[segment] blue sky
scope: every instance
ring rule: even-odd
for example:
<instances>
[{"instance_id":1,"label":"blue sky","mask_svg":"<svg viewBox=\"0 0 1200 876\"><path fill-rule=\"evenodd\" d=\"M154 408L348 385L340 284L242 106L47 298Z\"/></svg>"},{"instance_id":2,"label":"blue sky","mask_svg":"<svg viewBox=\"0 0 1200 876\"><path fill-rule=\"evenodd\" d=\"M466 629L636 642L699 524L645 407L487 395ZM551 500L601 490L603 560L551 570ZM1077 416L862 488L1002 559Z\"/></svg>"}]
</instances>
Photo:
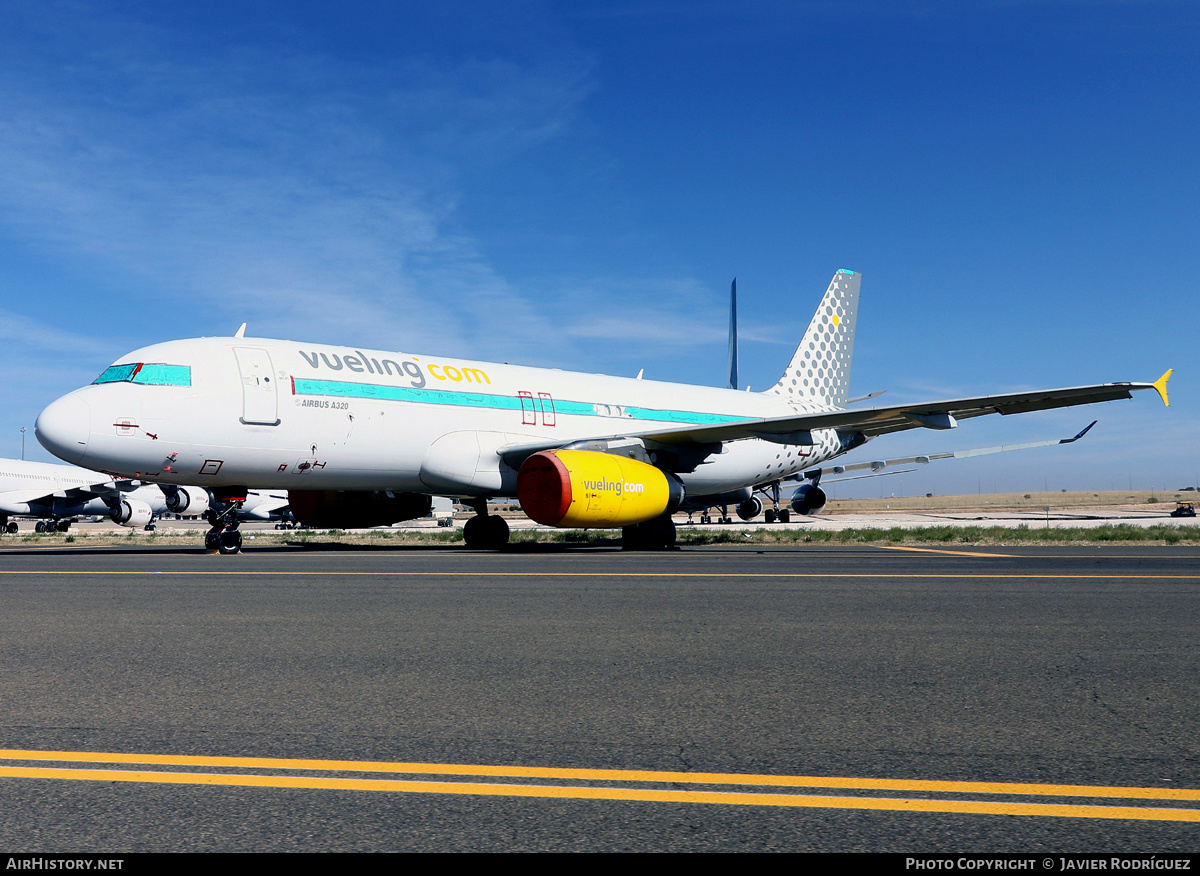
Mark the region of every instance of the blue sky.
<instances>
[{"instance_id":1,"label":"blue sky","mask_svg":"<svg viewBox=\"0 0 1200 876\"><path fill-rule=\"evenodd\" d=\"M37 411L135 347L177 337L230 334L245 320L251 334L496 360L715 385L724 382L728 281L739 278L742 382L763 390L776 381L835 268L864 273L851 393L886 390L889 402L1121 380L1151 381L1174 365L1169 411L1150 396L1070 411L970 421L951 434L919 430L874 441L853 460L1067 436L1097 418L1097 429L1075 447L935 464L916 473L838 487L839 494L1173 487L1196 483L1200 462L1195 340L1200 306L1200 98L1200 7L1190 2L546 2L426 4L14 2L0 31L0 421L0 455L19 456L21 425L27 425L26 458L51 459L31 437Z\"/></svg>"}]
</instances>

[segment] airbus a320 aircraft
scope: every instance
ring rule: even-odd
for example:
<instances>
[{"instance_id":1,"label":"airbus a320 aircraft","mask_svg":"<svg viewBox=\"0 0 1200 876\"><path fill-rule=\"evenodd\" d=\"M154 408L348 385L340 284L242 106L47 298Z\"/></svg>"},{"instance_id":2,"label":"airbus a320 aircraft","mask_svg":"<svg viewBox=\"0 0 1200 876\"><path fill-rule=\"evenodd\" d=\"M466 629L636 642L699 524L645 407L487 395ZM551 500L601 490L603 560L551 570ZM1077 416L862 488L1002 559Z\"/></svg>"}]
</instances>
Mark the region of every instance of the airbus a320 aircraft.
<instances>
[{"instance_id":1,"label":"airbus a320 aircraft","mask_svg":"<svg viewBox=\"0 0 1200 876\"><path fill-rule=\"evenodd\" d=\"M847 398L861 275L837 271L787 369L773 388L757 393L372 350L243 337L190 339L156 344L121 357L92 383L53 402L38 417L35 434L48 450L66 461L137 478L202 485L225 510L210 512L209 547L232 553L241 547L234 516L249 487L289 490L292 512L305 524L346 528L387 524L428 514L431 494L459 497L477 510L463 530L469 547L499 547L509 539L505 521L487 513L487 498L515 495L529 518L552 527L623 528L626 547L659 548L673 545L676 533L670 515L686 501L711 505L750 501L754 490L802 475L808 480L791 497L796 512L809 513L824 506L820 465L882 434L911 428L952 429L962 419L994 413L1007 414L1130 398L1133 391L1154 388L1166 402L1167 373L1154 383L1117 383L877 407L850 407Z\"/></svg>"},{"instance_id":2,"label":"airbus a320 aircraft","mask_svg":"<svg viewBox=\"0 0 1200 876\"><path fill-rule=\"evenodd\" d=\"M67 531L72 520L82 516L103 515L124 526L153 528L154 518L168 512L201 516L209 509L209 496L205 490L195 487L180 487L168 484L141 484L77 467L0 458L0 530L11 534L17 532L17 522L10 517L38 517L37 531Z\"/></svg>"}]
</instances>

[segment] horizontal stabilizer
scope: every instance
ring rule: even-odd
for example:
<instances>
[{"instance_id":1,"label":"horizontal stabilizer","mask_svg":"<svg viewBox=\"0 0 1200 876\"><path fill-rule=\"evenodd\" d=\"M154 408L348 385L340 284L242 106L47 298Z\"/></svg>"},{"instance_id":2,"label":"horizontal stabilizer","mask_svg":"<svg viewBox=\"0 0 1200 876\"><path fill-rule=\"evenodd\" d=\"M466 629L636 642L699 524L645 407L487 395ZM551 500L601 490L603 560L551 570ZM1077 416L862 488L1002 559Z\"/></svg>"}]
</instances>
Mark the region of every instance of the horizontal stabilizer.
<instances>
[{"instance_id":1,"label":"horizontal stabilizer","mask_svg":"<svg viewBox=\"0 0 1200 876\"><path fill-rule=\"evenodd\" d=\"M888 390L879 390L866 395L847 400L847 405L869 400L877 397L885 393Z\"/></svg>"},{"instance_id":2,"label":"horizontal stabilizer","mask_svg":"<svg viewBox=\"0 0 1200 876\"><path fill-rule=\"evenodd\" d=\"M1023 450L1074 443L1084 436L1098 421L1093 421L1073 437L1062 439L985 447L921 456L907 457L831 466L806 471L795 479L803 478L819 482L826 475L839 476L847 472L871 470L876 475L889 466L917 464L925 465L934 460L954 458L958 459L969 458L1003 452Z\"/></svg>"}]
</instances>

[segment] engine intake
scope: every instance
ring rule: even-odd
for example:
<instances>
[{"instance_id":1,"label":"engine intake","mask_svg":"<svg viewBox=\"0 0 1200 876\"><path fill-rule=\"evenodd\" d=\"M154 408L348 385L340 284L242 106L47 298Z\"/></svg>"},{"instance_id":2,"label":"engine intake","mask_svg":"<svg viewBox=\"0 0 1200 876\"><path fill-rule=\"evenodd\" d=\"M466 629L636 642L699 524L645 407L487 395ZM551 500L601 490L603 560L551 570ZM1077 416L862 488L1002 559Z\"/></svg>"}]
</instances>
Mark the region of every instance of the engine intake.
<instances>
[{"instance_id":1,"label":"engine intake","mask_svg":"<svg viewBox=\"0 0 1200 876\"><path fill-rule=\"evenodd\" d=\"M201 517L208 509L210 505L208 492L201 487L177 487L173 490L169 490L164 484L165 502L166 506L169 511L176 514L187 514Z\"/></svg>"},{"instance_id":2,"label":"engine intake","mask_svg":"<svg viewBox=\"0 0 1200 876\"><path fill-rule=\"evenodd\" d=\"M149 505L141 500L126 498L122 498L110 509L110 517L117 524L130 527L142 527L150 523L154 515L153 511Z\"/></svg>"},{"instance_id":3,"label":"engine intake","mask_svg":"<svg viewBox=\"0 0 1200 876\"><path fill-rule=\"evenodd\" d=\"M653 466L627 457L593 451L551 450L533 454L525 460L518 473L517 496L523 511L536 522L557 527L616 528L636 525L675 511L685 499L683 485L676 477Z\"/></svg>"},{"instance_id":4,"label":"engine intake","mask_svg":"<svg viewBox=\"0 0 1200 876\"><path fill-rule=\"evenodd\" d=\"M791 500L791 506L798 514L809 515L815 513L825 506L827 497L823 490L813 484L805 484L796 489Z\"/></svg>"},{"instance_id":5,"label":"engine intake","mask_svg":"<svg viewBox=\"0 0 1200 876\"><path fill-rule=\"evenodd\" d=\"M763 511L763 502L757 497L753 496L737 504L737 515L744 521L749 521L758 517Z\"/></svg>"}]
</instances>

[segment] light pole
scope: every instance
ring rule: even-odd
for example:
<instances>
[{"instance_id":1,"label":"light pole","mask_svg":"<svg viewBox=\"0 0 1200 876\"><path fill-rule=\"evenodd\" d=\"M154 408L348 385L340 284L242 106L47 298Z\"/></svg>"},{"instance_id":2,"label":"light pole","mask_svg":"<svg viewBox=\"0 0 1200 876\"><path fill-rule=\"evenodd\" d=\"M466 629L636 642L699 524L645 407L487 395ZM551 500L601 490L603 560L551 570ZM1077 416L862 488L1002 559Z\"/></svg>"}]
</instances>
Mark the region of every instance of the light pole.
<instances>
[{"instance_id":1,"label":"light pole","mask_svg":"<svg viewBox=\"0 0 1200 876\"><path fill-rule=\"evenodd\" d=\"M24 461L25 445L25 439L26 427L22 427L20 428L22 444L21 455L21 460Z\"/></svg>"}]
</instances>

